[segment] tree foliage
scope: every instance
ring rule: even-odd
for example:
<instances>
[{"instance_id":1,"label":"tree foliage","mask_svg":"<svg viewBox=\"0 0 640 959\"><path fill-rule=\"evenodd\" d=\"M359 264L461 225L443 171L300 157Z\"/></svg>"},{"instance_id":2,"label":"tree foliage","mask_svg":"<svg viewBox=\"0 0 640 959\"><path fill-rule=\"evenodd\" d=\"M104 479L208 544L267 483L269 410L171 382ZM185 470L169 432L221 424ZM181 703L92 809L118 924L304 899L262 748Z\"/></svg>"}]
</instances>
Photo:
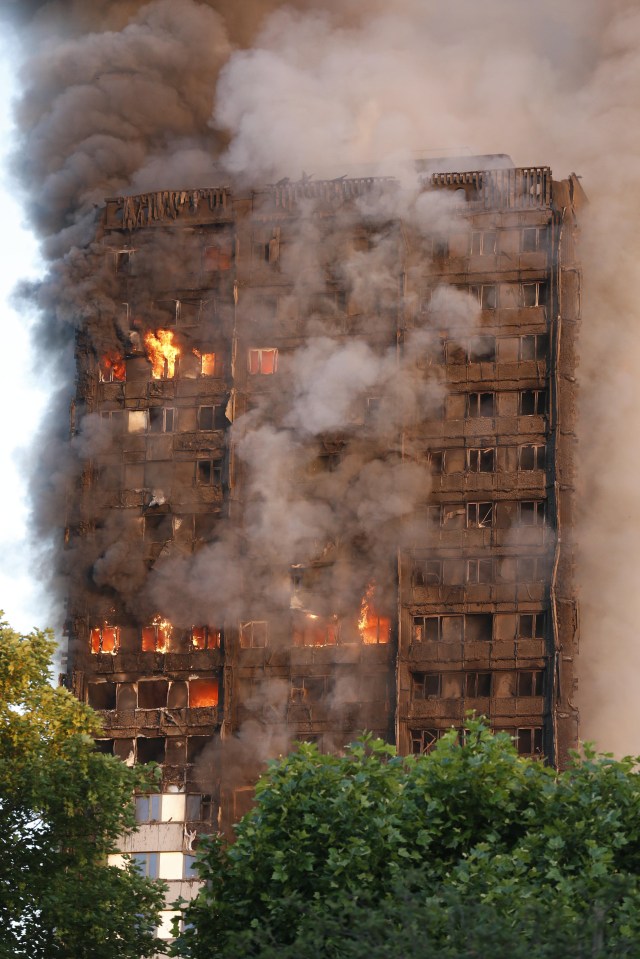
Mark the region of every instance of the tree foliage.
<instances>
[{"instance_id":1,"label":"tree foliage","mask_svg":"<svg viewBox=\"0 0 640 959\"><path fill-rule=\"evenodd\" d=\"M205 844L199 868L207 884L185 912L186 929L175 950L190 959L335 957L341 959L469 959L490 956L494 959L598 959L640 955L640 779L631 759L620 761L588 751L560 775L540 762L519 757L507 734L493 735L481 722L473 720L464 746L448 733L429 756L401 758L380 741L364 738L350 747L344 756L324 756L309 744L270 767L257 786L257 806L237 825L237 841L228 847L218 838Z\"/></svg>"},{"instance_id":2,"label":"tree foliage","mask_svg":"<svg viewBox=\"0 0 640 959\"><path fill-rule=\"evenodd\" d=\"M154 774L148 770L131 769L114 757L97 753L93 738L100 729L99 716L64 689L51 686L49 668L55 645L50 632L35 631L25 638L1 622L0 627L0 957L39 959L130 959L152 955L156 950L154 929L163 899L163 886L141 877L131 863L124 869L107 866L107 855L115 851L116 838L135 827L132 797L134 788L150 787Z\"/></svg>"}]
</instances>

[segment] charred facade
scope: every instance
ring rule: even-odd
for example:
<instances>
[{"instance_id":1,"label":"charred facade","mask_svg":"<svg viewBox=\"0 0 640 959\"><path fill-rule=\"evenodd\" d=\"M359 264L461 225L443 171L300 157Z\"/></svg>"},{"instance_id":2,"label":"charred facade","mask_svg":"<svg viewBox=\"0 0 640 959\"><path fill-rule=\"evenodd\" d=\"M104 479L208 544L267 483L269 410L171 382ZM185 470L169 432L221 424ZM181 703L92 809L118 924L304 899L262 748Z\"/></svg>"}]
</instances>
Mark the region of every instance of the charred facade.
<instances>
[{"instance_id":1,"label":"charred facade","mask_svg":"<svg viewBox=\"0 0 640 959\"><path fill-rule=\"evenodd\" d=\"M163 794L138 803L144 828L134 842L145 867L172 881L172 893L188 893L191 850L197 833L232 824L246 809L262 762L302 739L335 751L365 729L396 743L401 753L426 751L452 725L464 736L465 715L472 709L515 737L519 751L561 766L577 740L577 715L573 703L577 625L571 534L574 493L575 350L580 308L580 275L575 246L582 193L577 177L556 181L548 168L515 168L504 158L480 158L474 172L426 172L414 190L391 178L285 181L252 192L227 188L163 192L107 200L96 239L78 269L78 283L86 284L87 319L77 338L78 389L72 417L77 471L69 512L63 573L69 578L69 680L77 696L103 712L106 731L98 746L129 761L162 763Z\"/></svg>"}]
</instances>

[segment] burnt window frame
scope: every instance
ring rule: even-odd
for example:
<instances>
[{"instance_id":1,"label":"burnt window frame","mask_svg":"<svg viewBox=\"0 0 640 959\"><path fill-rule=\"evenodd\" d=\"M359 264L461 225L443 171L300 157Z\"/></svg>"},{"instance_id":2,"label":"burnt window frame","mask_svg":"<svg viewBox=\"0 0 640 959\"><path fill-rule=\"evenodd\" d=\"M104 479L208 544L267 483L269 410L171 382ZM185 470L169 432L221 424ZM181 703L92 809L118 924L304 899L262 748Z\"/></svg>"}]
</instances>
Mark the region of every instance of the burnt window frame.
<instances>
[{"instance_id":1,"label":"burnt window frame","mask_svg":"<svg viewBox=\"0 0 640 959\"><path fill-rule=\"evenodd\" d=\"M520 233L520 253L528 253L547 252L549 240L549 230L547 226L526 226L521 228ZM525 241L526 235L535 237L533 245L528 245Z\"/></svg>"},{"instance_id":2,"label":"burnt window frame","mask_svg":"<svg viewBox=\"0 0 640 959\"><path fill-rule=\"evenodd\" d=\"M533 640L540 641L545 639L546 635L547 614L545 610L528 613L518 613L516 624L516 640ZM530 620L530 629L523 633L523 620Z\"/></svg>"},{"instance_id":3,"label":"burnt window frame","mask_svg":"<svg viewBox=\"0 0 640 959\"><path fill-rule=\"evenodd\" d=\"M548 395L548 391L545 387L540 389L532 389L520 390L518 393L518 416L538 416L547 417ZM533 408L528 412L524 409L530 405ZM529 398L533 400L529 405Z\"/></svg>"},{"instance_id":4,"label":"burnt window frame","mask_svg":"<svg viewBox=\"0 0 640 959\"><path fill-rule=\"evenodd\" d=\"M120 627L107 624L100 626L92 627L89 632L89 644L92 655L114 655L121 649L121 634ZM114 643L112 650L103 650L104 637L102 633L106 630L114 631L113 641ZM99 634L98 649L94 650L93 636L97 631Z\"/></svg>"},{"instance_id":5,"label":"burnt window frame","mask_svg":"<svg viewBox=\"0 0 640 959\"><path fill-rule=\"evenodd\" d=\"M434 727L426 727L417 729L413 728L409 730L409 734L411 743L411 753L414 755L427 755L434 749L438 742L448 730Z\"/></svg>"},{"instance_id":6,"label":"burnt window frame","mask_svg":"<svg viewBox=\"0 0 640 959\"><path fill-rule=\"evenodd\" d=\"M519 289L520 307L523 309L529 309L543 307L547 307L548 297L548 284L546 280L534 280L520 282ZM524 291L534 291L532 296Z\"/></svg>"},{"instance_id":7,"label":"burnt window frame","mask_svg":"<svg viewBox=\"0 0 640 959\"><path fill-rule=\"evenodd\" d=\"M466 449L466 471L473 473L496 473L497 447L480 448L476 447L471 447ZM491 469L486 469L482 467L488 462L488 457L490 457L492 464ZM477 468L472 465L474 460L476 464Z\"/></svg>"},{"instance_id":8,"label":"burnt window frame","mask_svg":"<svg viewBox=\"0 0 640 959\"><path fill-rule=\"evenodd\" d=\"M494 673L489 670L473 670L467 671L463 674L463 698L490 698L493 694L494 678Z\"/></svg>"},{"instance_id":9,"label":"burnt window frame","mask_svg":"<svg viewBox=\"0 0 640 959\"><path fill-rule=\"evenodd\" d=\"M442 681L443 675L441 672L419 671L412 671L410 675L411 681L411 701L425 701L441 698L442 694Z\"/></svg>"},{"instance_id":10,"label":"burnt window frame","mask_svg":"<svg viewBox=\"0 0 640 959\"><path fill-rule=\"evenodd\" d=\"M549 337L547 333L532 333L520 335L518 339L518 362L538 362L547 359L549 347ZM533 340L533 355L524 355L532 351L524 350L525 343Z\"/></svg>"},{"instance_id":11,"label":"burnt window frame","mask_svg":"<svg viewBox=\"0 0 640 959\"><path fill-rule=\"evenodd\" d=\"M196 429L200 432L218 432L225 429L228 424L225 413L225 404L218 403L212 404L202 404L197 407L196 418ZM202 425L203 421L208 418L205 411L211 411L211 426Z\"/></svg>"},{"instance_id":12,"label":"burnt window frame","mask_svg":"<svg viewBox=\"0 0 640 959\"><path fill-rule=\"evenodd\" d=\"M412 588L428 588L439 587L443 585L443 563L442 559L435 559L431 558L423 560L416 560L415 557L412 561L411 578Z\"/></svg>"},{"instance_id":13,"label":"burnt window frame","mask_svg":"<svg viewBox=\"0 0 640 959\"><path fill-rule=\"evenodd\" d=\"M450 640L444 638L443 622L454 619L460 620L460 639L456 638L451 641L460 642L464 641L465 627L465 619L464 614L457 614L416 614L412 616L411 627L411 643L438 642L449 642ZM422 630L423 634L422 638L417 638L417 634L418 628ZM427 622L435 625L435 629L427 627Z\"/></svg>"},{"instance_id":14,"label":"burnt window frame","mask_svg":"<svg viewBox=\"0 0 640 959\"><path fill-rule=\"evenodd\" d=\"M472 501L466 503L466 529L486 529L495 527L496 509L496 504L492 501Z\"/></svg>"},{"instance_id":15,"label":"burnt window frame","mask_svg":"<svg viewBox=\"0 0 640 959\"><path fill-rule=\"evenodd\" d=\"M544 472L546 469L546 462L547 444L524 444L518 447L518 470L526 472L540 471ZM523 455L525 450L529 450L533 451L533 460L534 464L531 468L523 466ZM539 453L539 450L543 450L542 454ZM542 459L542 465L540 465L540 459Z\"/></svg>"},{"instance_id":16,"label":"burnt window frame","mask_svg":"<svg viewBox=\"0 0 640 959\"><path fill-rule=\"evenodd\" d=\"M491 334L483 335L482 334L467 342L466 349L466 363L495 363L497 359L497 340L496 336ZM477 345L479 341L491 342L492 346L488 353L479 353Z\"/></svg>"},{"instance_id":17,"label":"burnt window frame","mask_svg":"<svg viewBox=\"0 0 640 959\"><path fill-rule=\"evenodd\" d=\"M194 467L194 484L196 487L215 488L221 488L223 484L223 468L219 460L205 459L196 459ZM208 477L206 476L207 471L203 468L208 466Z\"/></svg>"},{"instance_id":18,"label":"burnt window frame","mask_svg":"<svg viewBox=\"0 0 640 959\"><path fill-rule=\"evenodd\" d=\"M518 524L525 528L540 528L545 526L546 522L546 512L547 500L520 500L518 503ZM523 521L523 506L532 506L531 515L533 518L533 522Z\"/></svg>"},{"instance_id":19,"label":"burnt window frame","mask_svg":"<svg viewBox=\"0 0 640 959\"><path fill-rule=\"evenodd\" d=\"M545 669L518 669L516 672L516 677L515 696L525 698L540 697L544 696L545 674ZM523 683L525 687L524 692L521 686ZM529 690L527 692L527 683Z\"/></svg>"},{"instance_id":20,"label":"burnt window frame","mask_svg":"<svg viewBox=\"0 0 640 959\"><path fill-rule=\"evenodd\" d=\"M175 407L150 407L148 411L147 425L149 434L164 434L176 432L177 419L176 415L177 411ZM156 422L160 421L161 425L160 428L154 428L154 414L160 412L162 416L156 418Z\"/></svg>"},{"instance_id":21,"label":"burnt window frame","mask_svg":"<svg viewBox=\"0 0 640 959\"><path fill-rule=\"evenodd\" d=\"M487 586L495 583L496 573L495 559L492 557L469 557L465 559L465 585L482 585ZM487 579L487 570L489 570L489 574Z\"/></svg>"},{"instance_id":22,"label":"burnt window frame","mask_svg":"<svg viewBox=\"0 0 640 959\"><path fill-rule=\"evenodd\" d=\"M533 554L531 555L521 555L516 558L516 581L519 583L527 583L532 584L541 583L545 581L547 577L547 557ZM527 574L523 575L523 570L526 571L529 564L533 570L532 576Z\"/></svg>"},{"instance_id":23,"label":"burnt window frame","mask_svg":"<svg viewBox=\"0 0 640 959\"><path fill-rule=\"evenodd\" d=\"M268 620L250 620L240 623L238 635L240 649L259 648L267 648L269 635ZM249 636L249 643L243 642L243 638L247 635L247 631L250 626ZM262 631L264 635L264 642L256 642L260 637ZM255 627L261 627L256 631Z\"/></svg>"},{"instance_id":24,"label":"burnt window frame","mask_svg":"<svg viewBox=\"0 0 640 959\"><path fill-rule=\"evenodd\" d=\"M485 230L471 230L469 240L469 255L474 256L493 256L497 254L498 244L498 229L487 229ZM493 242L487 243L487 238L493 236ZM474 245L474 238L479 238L479 242Z\"/></svg>"},{"instance_id":25,"label":"burnt window frame","mask_svg":"<svg viewBox=\"0 0 640 959\"><path fill-rule=\"evenodd\" d=\"M472 419L486 418L488 419L495 418L496 414L496 391L472 391L466 394L465 413L465 418ZM490 398L491 412L488 412L482 408L487 402L487 398Z\"/></svg>"}]
</instances>

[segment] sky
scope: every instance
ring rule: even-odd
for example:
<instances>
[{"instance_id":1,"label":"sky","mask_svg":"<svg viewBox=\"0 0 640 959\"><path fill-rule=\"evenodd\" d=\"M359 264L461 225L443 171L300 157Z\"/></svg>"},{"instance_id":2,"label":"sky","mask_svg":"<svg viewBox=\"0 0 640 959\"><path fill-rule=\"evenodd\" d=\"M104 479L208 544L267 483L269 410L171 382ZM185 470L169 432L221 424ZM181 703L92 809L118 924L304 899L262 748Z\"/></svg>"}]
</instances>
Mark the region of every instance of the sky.
<instances>
[{"instance_id":1,"label":"sky","mask_svg":"<svg viewBox=\"0 0 640 959\"><path fill-rule=\"evenodd\" d=\"M0 318L2 333L3 382L5 402L0 405L0 487L4 505L0 527L0 607L10 625L21 632L29 632L33 627L44 628L47 624L46 601L38 587L38 574L29 550L27 527L28 514L26 472L21 466L22 451L30 444L47 399L46 385L33 367L30 346L30 320L24 309L13 302L12 292L19 279L37 277L40 267L36 240L24 226L20 204L12 190L6 159L12 140L11 103L14 91L9 45L6 40L0 43L0 141L3 150L0 162L0 214L4 228L0 236L2 270L0 274Z\"/></svg>"}]
</instances>

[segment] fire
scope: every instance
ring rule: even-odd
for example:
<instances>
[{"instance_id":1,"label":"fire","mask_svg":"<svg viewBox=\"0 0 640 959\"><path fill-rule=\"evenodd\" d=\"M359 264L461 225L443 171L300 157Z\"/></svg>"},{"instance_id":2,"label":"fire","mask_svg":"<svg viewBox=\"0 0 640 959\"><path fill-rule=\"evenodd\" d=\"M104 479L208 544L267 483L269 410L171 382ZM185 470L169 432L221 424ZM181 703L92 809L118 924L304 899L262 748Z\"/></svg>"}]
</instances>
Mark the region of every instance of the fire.
<instances>
[{"instance_id":1,"label":"fire","mask_svg":"<svg viewBox=\"0 0 640 959\"><path fill-rule=\"evenodd\" d=\"M165 330L158 330L155 334L149 330L144 336L144 340L148 358L152 365L152 378L157 379L174 378L176 360L180 353L180 349L173 344L174 336L173 331Z\"/></svg>"},{"instance_id":2,"label":"fire","mask_svg":"<svg viewBox=\"0 0 640 959\"><path fill-rule=\"evenodd\" d=\"M109 653L114 655L118 652L120 645L120 631L118 627L111 626L106 622L100 627L91 628L90 635L91 651L93 654L104 653Z\"/></svg>"},{"instance_id":3,"label":"fire","mask_svg":"<svg viewBox=\"0 0 640 959\"><path fill-rule=\"evenodd\" d=\"M379 614L375 608L374 603L376 587L372 581L367 587L361 603L360 616L358 622L358 629L363 643L369 645L389 643L391 628L391 622L390 618Z\"/></svg>"},{"instance_id":4,"label":"fire","mask_svg":"<svg viewBox=\"0 0 640 959\"><path fill-rule=\"evenodd\" d=\"M122 355L114 351L109 351L103 355L100 361L100 377L103 382L124 381L126 377L126 368Z\"/></svg>"},{"instance_id":5,"label":"fire","mask_svg":"<svg viewBox=\"0 0 640 959\"><path fill-rule=\"evenodd\" d=\"M169 621L156 615L150 626L143 627L142 632L142 651L149 652L166 653L169 647L173 629L172 625Z\"/></svg>"},{"instance_id":6,"label":"fire","mask_svg":"<svg viewBox=\"0 0 640 959\"><path fill-rule=\"evenodd\" d=\"M194 708L203 707L213 707L218 705L219 694L217 678L207 679L200 678L189 681L189 705Z\"/></svg>"},{"instance_id":7,"label":"fire","mask_svg":"<svg viewBox=\"0 0 640 959\"><path fill-rule=\"evenodd\" d=\"M216 370L216 353L202 353L194 348L193 353L200 360L201 370L201 374L204 376L215 376Z\"/></svg>"}]
</instances>

